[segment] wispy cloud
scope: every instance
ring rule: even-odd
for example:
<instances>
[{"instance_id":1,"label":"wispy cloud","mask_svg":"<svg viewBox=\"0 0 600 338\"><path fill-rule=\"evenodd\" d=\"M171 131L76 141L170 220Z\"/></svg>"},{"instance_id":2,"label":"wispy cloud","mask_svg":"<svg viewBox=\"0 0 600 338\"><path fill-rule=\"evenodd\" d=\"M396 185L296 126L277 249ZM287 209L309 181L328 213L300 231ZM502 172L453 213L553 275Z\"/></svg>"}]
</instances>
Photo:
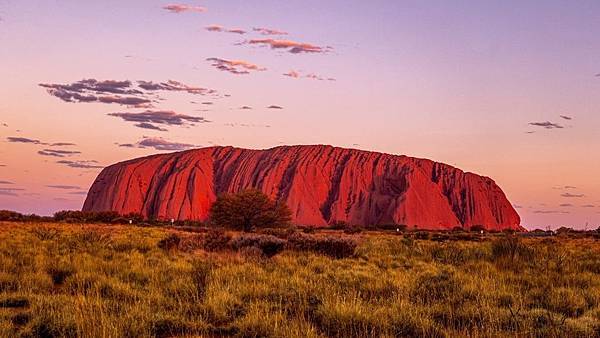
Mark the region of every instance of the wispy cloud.
<instances>
[{"instance_id":1,"label":"wispy cloud","mask_svg":"<svg viewBox=\"0 0 600 338\"><path fill-rule=\"evenodd\" d=\"M207 9L204 7L185 4L169 4L162 7L162 8L173 13L179 14L180 13L187 12L191 12L202 13L207 12Z\"/></svg>"},{"instance_id":2,"label":"wispy cloud","mask_svg":"<svg viewBox=\"0 0 600 338\"><path fill-rule=\"evenodd\" d=\"M246 31L244 30L235 28L235 29L224 28L223 26L217 25L212 25L205 27L205 29L210 32L222 32L240 34L246 34Z\"/></svg>"},{"instance_id":3,"label":"wispy cloud","mask_svg":"<svg viewBox=\"0 0 600 338\"><path fill-rule=\"evenodd\" d=\"M177 142L173 142L159 137L146 137L134 144L129 143L123 144L119 144L120 147L139 148L153 148L160 151L180 151L198 147L196 145L190 144Z\"/></svg>"},{"instance_id":4,"label":"wispy cloud","mask_svg":"<svg viewBox=\"0 0 600 338\"><path fill-rule=\"evenodd\" d=\"M335 81L335 79L330 77L324 77L313 73L309 73L305 75L303 75L298 71L292 70L282 75L293 78L305 78L322 81Z\"/></svg>"},{"instance_id":5,"label":"wispy cloud","mask_svg":"<svg viewBox=\"0 0 600 338\"><path fill-rule=\"evenodd\" d=\"M140 123L134 124L134 126L139 128L152 130L163 131L168 131L167 129L156 126L150 123L144 122Z\"/></svg>"},{"instance_id":6,"label":"wispy cloud","mask_svg":"<svg viewBox=\"0 0 600 338\"><path fill-rule=\"evenodd\" d=\"M81 154L81 152L79 151L55 150L57 149L44 149L39 151L38 150L38 154L43 156L64 157L76 155Z\"/></svg>"},{"instance_id":7,"label":"wispy cloud","mask_svg":"<svg viewBox=\"0 0 600 338\"><path fill-rule=\"evenodd\" d=\"M6 185L10 185L14 184L13 182L2 180L0 180L0 184Z\"/></svg>"},{"instance_id":8,"label":"wispy cloud","mask_svg":"<svg viewBox=\"0 0 600 338\"><path fill-rule=\"evenodd\" d=\"M253 39L246 42L247 44L268 46L272 49L277 49L286 50L291 53L295 54L304 53L324 53L331 50L331 47L323 47L307 43L303 43L290 40L263 39Z\"/></svg>"},{"instance_id":9,"label":"wispy cloud","mask_svg":"<svg viewBox=\"0 0 600 338\"><path fill-rule=\"evenodd\" d=\"M18 192L24 191L26 189L18 188L0 188L0 195L5 196L10 196L14 197L19 196Z\"/></svg>"},{"instance_id":10,"label":"wispy cloud","mask_svg":"<svg viewBox=\"0 0 600 338\"><path fill-rule=\"evenodd\" d=\"M252 71L263 71L267 69L246 61L240 60L229 60L218 58L207 58L206 60L210 62L212 66L222 71L230 72L230 73L238 75L243 74L248 74Z\"/></svg>"},{"instance_id":11,"label":"wispy cloud","mask_svg":"<svg viewBox=\"0 0 600 338\"><path fill-rule=\"evenodd\" d=\"M288 33L284 31L273 29L266 28L260 27L255 27L254 26L253 31L257 32L262 35L288 35Z\"/></svg>"},{"instance_id":12,"label":"wispy cloud","mask_svg":"<svg viewBox=\"0 0 600 338\"><path fill-rule=\"evenodd\" d=\"M259 128L268 128L272 127L270 125L258 124L237 123L226 123L223 125L230 127L240 127Z\"/></svg>"},{"instance_id":13,"label":"wispy cloud","mask_svg":"<svg viewBox=\"0 0 600 338\"><path fill-rule=\"evenodd\" d=\"M87 195L88 192L86 191L76 191L74 192L68 192L68 194L73 195Z\"/></svg>"},{"instance_id":14,"label":"wispy cloud","mask_svg":"<svg viewBox=\"0 0 600 338\"><path fill-rule=\"evenodd\" d=\"M200 87L192 86L173 80L168 80L167 82L137 81L137 85L128 80L121 81L115 80L107 80L85 79L69 84L38 84L45 88L49 94L58 98L65 102L78 103L94 103L117 104L139 108L150 108L153 102L150 93L157 91L168 91L185 92L190 94L207 95L217 95L216 90Z\"/></svg>"},{"instance_id":15,"label":"wispy cloud","mask_svg":"<svg viewBox=\"0 0 600 338\"><path fill-rule=\"evenodd\" d=\"M572 120L573 118L569 116L564 115L560 115L560 119L561 118L565 120Z\"/></svg>"},{"instance_id":16,"label":"wispy cloud","mask_svg":"<svg viewBox=\"0 0 600 338\"><path fill-rule=\"evenodd\" d=\"M558 186L551 188L557 190L561 190L566 189L564 190L571 189L577 189L577 187L576 186L566 185L564 186Z\"/></svg>"},{"instance_id":17,"label":"wispy cloud","mask_svg":"<svg viewBox=\"0 0 600 338\"><path fill-rule=\"evenodd\" d=\"M271 105L266 108L270 109L283 109L283 107L276 105Z\"/></svg>"},{"instance_id":18,"label":"wispy cloud","mask_svg":"<svg viewBox=\"0 0 600 338\"><path fill-rule=\"evenodd\" d=\"M46 187L55 189L68 190L78 190L82 189L78 186L68 185L46 185Z\"/></svg>"},{"instance_id":19,"label":"wispy cloud","mask_svg":"<svg viewBox=\"0 0 600 338\"><path fill-rule=\"evenodd\" d=\"M564 193L560 195L561 197L570 198L581 198L586 196L583 194L576 194L568 193Z\"/></svg>"},{"instance_id":20,"label":"wispy cloud","mask_svg":"<svg viewBox=\"0 0 600 338\"><path fill-rule=\"evenodd\" d=\"M151 100L142 96L143 92L138 89L132 87L131 81L105 80L102 81L94 79L85 79L69 84L38 84L45 88L49 94L67 102L75 103L79 102L88 103L94 102L107 103L113 103L130 106L142 107L151 105Z\"/></svg>"},{"instance_id":21,"label":"wispy cloud","mask_svg":"<svg viewBox=\"0 0 600 338\"><path fill-rule=\"evenodd\" d=\"M573 207L573 204L568 203L564 203L559 205L561 207Z\"/></svg>"},{"instance_id":22,"label":"wispy cloud","mask_svg":"<svg viewBox=\"0 0 600 338\"><path fill-rule=\"evenodd\" d=\"M56 163L65 165L72 168L83 169L95 169L102 168L104 167L100 165L99 166L97 161L93 160L82 160L78 161L64 160L60 160L56 162Z\"/></svg>"},{"instance_id":23,"label":"wispy cloud","mask_svg":"<svg viewBox=\"0 0 600 338\"><path fill-rule=\"evenodd\" d=\"M542 127L546 129L562 129L565 127L557 123L554 123L547 121L544 122L530 122L529 125L540 127Z\"/></svg>"},{"instance_id":24,"label":"wispy cloud","mask_svg":"<svg viewBox=\"0 0 600 338\"><path fill-rule=\"evenodd\" d=\"M238 109L245 110L250 110L253 108L249 106L243 106Z\"/></svg>"},{"instance_id":25,"label":"wispy cloud","mask_svg":"<svg viewBox=\"0 0 600 338\"><path fill-rule=\"evenodd\" d=\"M39 140L22 137L7 137L7 142L16 143L25 143L41 145L47 145L47 143L44 143Z\"/></svg>"},{"instance_id":26,"label":"wispy cloud","mask_svg":"<svg viewBox=\"0 0 600 338\"><path fill-rule=\"evenodd\" d=\"M210 95L217 94L217 91L213 89L187 85L178 81L170 80L166 82L162 82L158 83L150 81L146 81L140 80L138 83L138 87L145 90L150 91L171 91L186 92L191 94L206 95Z\"/></svg>"},{"instance_id":27,"label":"wispy cloud","mask_svg":"<svg viewBox=\"0 0 600 338\"><path fill-rule=\"evenodd\" d=\"M24 137L7 137L6 140L11 143L23 143L41 145L61 147L64 146L73 146L77 144L66 142L61 142L53 143L43 142L37 139L28 138Z\"/></svg>"},{"instance_id":28,"label":"wispy cloud","mask_svg":"<svg viewBox=\"0 0 600 338\"><path fill-rule=\"evenodd\" d=\"M211 122L202 117L197 117L178 113L171 111L156 111L148 110L143 112L138 113L124 112L110 113L107 115L121 118L125 121L132 122L137 122L136 127L147 129L151 129L164 131L165 130L152 124L175 125L194 125L194 123L204 123Z\"/></svg>"},{"instance_id":29,"label":"wispy cloud","mask_svg":"<svg viewBox=\"0 0 600 338\"><path fill-rule=\"evenodd\" d=\"M565 211L547 210L536 210L532 212L536 214L568 214L570 213L569 211Z\"/></svg>"}]
</instances>

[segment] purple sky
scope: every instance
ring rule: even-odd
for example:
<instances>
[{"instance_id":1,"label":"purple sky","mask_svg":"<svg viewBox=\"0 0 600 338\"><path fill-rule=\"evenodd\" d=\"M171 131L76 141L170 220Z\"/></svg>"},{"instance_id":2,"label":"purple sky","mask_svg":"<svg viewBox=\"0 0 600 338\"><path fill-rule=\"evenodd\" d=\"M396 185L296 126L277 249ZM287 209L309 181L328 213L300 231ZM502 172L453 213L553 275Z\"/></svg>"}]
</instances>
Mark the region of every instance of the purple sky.
<instances>
[{"instance_id":1,"label":"purple sky","mask_svg":"<svg viewBox=\"0 0 600 338\"><path fill-rule=\"evenodd\" d=\"M0 183L0 208L45 214L61 209L80 209L86 191L102 166L134 157L193 146L228 145L262 149L283 144L328 144L428 158L493 178L502 187L529 228L564 225L597 227L600 223L600 113L600 39L600 1L312 1L193 1L182 3L155 1L57 1L5 0L0 3ZM269 31L252 28L271 29L288 35L262 35Z\"/></svg>"}]
</instances>

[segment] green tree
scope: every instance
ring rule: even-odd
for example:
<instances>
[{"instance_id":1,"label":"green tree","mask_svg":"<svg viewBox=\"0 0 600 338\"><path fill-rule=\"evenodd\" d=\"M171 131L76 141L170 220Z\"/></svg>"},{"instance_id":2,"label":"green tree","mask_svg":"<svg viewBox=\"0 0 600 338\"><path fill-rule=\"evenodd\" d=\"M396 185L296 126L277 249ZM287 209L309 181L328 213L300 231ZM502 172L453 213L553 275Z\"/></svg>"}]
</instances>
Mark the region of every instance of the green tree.
<instances>
[{"instance_id":1,"label":"green tree","mask_svg":"<svg viewBox=\"0 0 600 338\"><path fill-rule=\"evenodd\" d=\"M273 201L266 195L259 190L253 189L248 189L235 194L224 194L218 197L211 207L210 214L211 221L216 225L238 230L246 231L250 231L255 228L282 227L289 225L291 220L291 212L285 203L281 201Z\"/></svg>"}]
</instances>

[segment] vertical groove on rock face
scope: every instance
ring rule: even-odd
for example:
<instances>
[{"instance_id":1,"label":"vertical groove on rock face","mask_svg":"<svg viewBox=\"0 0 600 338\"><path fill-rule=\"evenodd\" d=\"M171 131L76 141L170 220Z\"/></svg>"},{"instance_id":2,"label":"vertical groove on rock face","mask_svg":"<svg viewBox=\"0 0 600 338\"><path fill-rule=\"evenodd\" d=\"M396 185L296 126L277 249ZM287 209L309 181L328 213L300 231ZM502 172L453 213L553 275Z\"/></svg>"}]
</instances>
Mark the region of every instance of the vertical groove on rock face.
<instances>
[{"instance_id":1,"label":"vertical groove on rock face","mask_svg":"<svg viewBox=\"0 0 600 338\"><path fill-rule=\"evenodd\" d=\"M113 210L121 213L140 212L147 217L206 220L211 203L223 192L234 192L252 187L257 188L274 198L284 200L292 210L294 221L299 224L322 226L338 220L354 224L370 225L395 222L426 229L450 229L457 225L467 227L480 223L490 229L520 229L520 218L502 191L491 179L462 171L451 166L423 159L323 146L285 146L266 150L248 150L230 147L213 147L170 154L156 155L117 164L103 169L90 189L83 208L87 211Z\"/></svg>"},{"instance_id":2,"label":"vertical groove on rock face","mask_svg":"<svg viewBox=\"0 0 600 338\"><path fill-rule=\"evenodd\" d=\"M324 202L321 207L321 213L327 222L336 221L331 219L332 215L332 211L331 209L333 204L339 197L340 193L339 188L342 176L344 172L346 164L351 157L350 153L343 155L342 160L336 165L334 173L331 179L331 184L327 198Z\"/></svg>"}]
</instances>

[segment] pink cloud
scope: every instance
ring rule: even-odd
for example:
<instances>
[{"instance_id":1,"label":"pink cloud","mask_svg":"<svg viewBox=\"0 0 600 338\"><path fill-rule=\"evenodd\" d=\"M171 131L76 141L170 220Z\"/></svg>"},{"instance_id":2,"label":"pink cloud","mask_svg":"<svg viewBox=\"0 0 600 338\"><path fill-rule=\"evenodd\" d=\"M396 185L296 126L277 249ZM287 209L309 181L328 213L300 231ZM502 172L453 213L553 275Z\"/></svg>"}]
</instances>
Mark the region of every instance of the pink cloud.
<instances>
[{"instance_id":1,"label":"pink cloud","mask_svg":"<svg viewBox=\"0 0 600 338\"><path fill-rule=\"evenodd\" d=\"M304 53L323 53L331 49L331 47L322 47L314 45L307 43L302 43L290 40L261 39L253 39L247 42L249 44L254 44L265 45L269 46L273 49L287 49L291 53L295 54Z\"/></svg>"},{"instance_id":2,"label":"pink cloud","mask_svg":"<svg viewBox=\"0 0 600 338\"><path fill-rule=\"evenodd\" d=\"M205 27L205 29L210 32L223 32L239 34L246 34L246 31L241 29L227 29L222 26L218 25L212 25Z\"/></svg>"},{"instance_id":3,"label":"pink cloud","mask_svg":"<svg viewBox=\"0 0 600 338\"><path fill-rule=\"evenodd\" d=\"M251 63L246 61L240 60L229 60L218 58L208 58L207 61L210 61L212 66L220 70L229 72L235 74L249 74L249 71L263 71L267 69Z\"/></svg>"},{"instance_id":4,"label":"pink cloud","mask_svg":"<svg viewBox=\"0 0 600 338\"><path fill-rule=\"evenodd\" d=\"M262 35L288 35L288 33L284 31L281 31L273 29L259 27L255 27L254 29L253 27L253 31L260 33Z\"/></svg>"},{"instance_id":5,"label":"pink cloud","mask_svg":"<svg viewBox=\"0 0 600 338\"><path fill-rule=\"evenodd\" d=\"M173 13L177 13L177 14L185 12L190 12L203 13L207 11L207 9L203 7L183 4L169 4L162 7L162 8L169 11Z\"/></svg>"}]
</instances>

